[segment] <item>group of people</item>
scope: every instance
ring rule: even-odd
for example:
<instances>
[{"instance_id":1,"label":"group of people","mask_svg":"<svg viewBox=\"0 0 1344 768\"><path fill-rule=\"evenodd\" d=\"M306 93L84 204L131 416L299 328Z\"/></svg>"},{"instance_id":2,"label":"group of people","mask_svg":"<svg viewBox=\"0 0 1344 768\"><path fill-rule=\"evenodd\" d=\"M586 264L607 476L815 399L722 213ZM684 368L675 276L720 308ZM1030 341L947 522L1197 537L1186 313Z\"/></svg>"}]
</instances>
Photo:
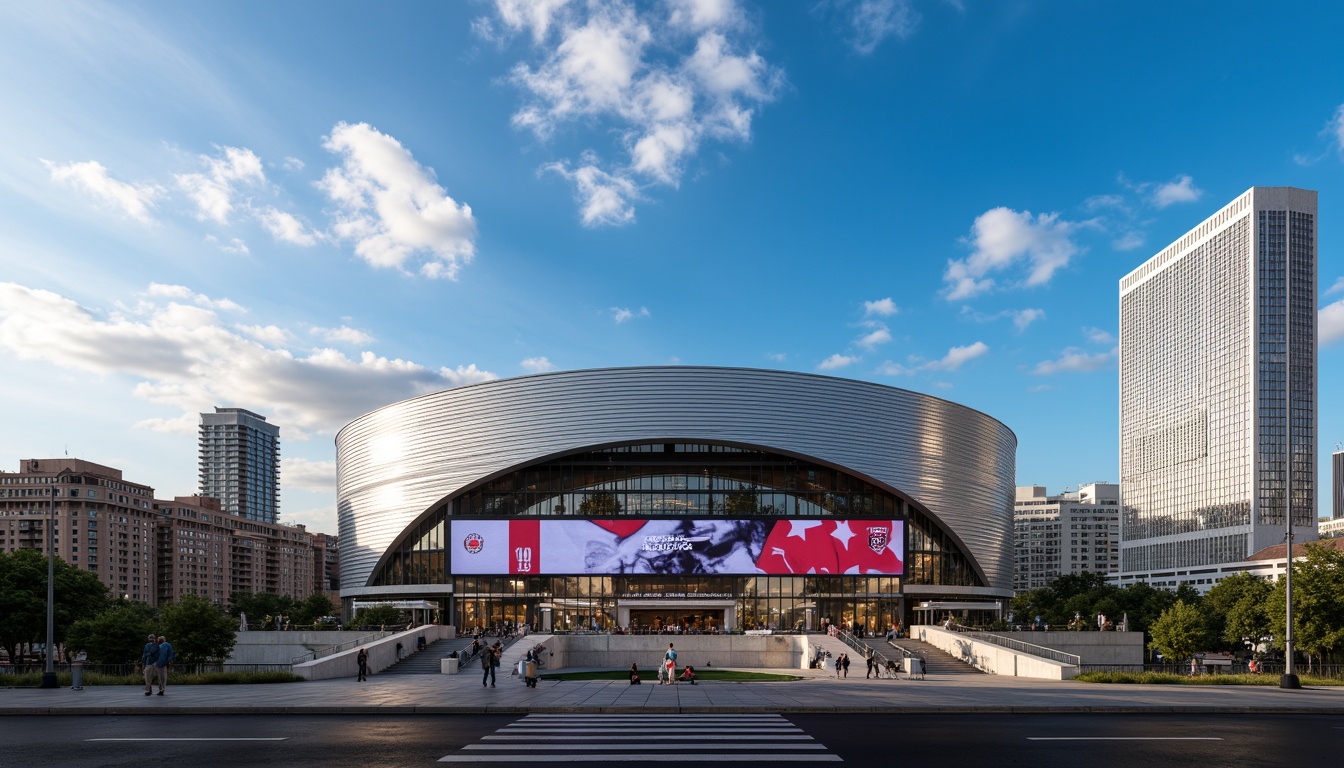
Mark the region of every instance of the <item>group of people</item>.
<instances>
[{"instance_id":1,"label":"group of people","mask_svg":"<svg viewBox=\"0 0 1344 768\"><path fill-rule=\"evenodd\" d=\"M147 696L151 695L156 681L158 686L158 695L165 696L166 684L169 670L175 657L175 651L164 635L149 634L147 642L142 651L141 663L143 670L145 684L144 693Z\"/></svg>"},{"instance_id":2,"label":"group of people","mask_svg":"<svg viewBox=\"0 0 1344 768\"><path fill-rule=\"evenodd\" d=\"M670 642L658 669L658 675L659 685L672 685L678 682L686 682L696 685L696 674L693 666L687 665L679 678L676 673L676 663L678 655L674 648L674 644ZM628 676L630 686L642 684L640 673L637 663L632 663Z\"/></svg>"},{"instance_id":3,"label":"group of people","mask_svg":"<svg viewBox=\"0 0 1344 768\"><path fill-rule=\"evenodd\" d=\"M847 653L841 653L835 660L836 677L838 678L842 677L847 678L847 673L851 662Z\"/></svg>"}]
</instances>

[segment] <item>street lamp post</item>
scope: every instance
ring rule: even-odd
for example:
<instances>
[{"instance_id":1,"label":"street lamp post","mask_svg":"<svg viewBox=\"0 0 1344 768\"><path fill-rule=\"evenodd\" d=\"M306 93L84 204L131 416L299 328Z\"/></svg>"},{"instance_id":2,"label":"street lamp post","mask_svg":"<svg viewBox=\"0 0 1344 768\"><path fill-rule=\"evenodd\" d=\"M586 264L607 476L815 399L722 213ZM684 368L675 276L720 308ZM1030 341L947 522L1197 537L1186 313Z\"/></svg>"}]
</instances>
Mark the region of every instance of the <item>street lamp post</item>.
<instances>
[{"instance_id":1,"label":"street lamp post","mask_svg":"<svg viewBox=\"0 0 1344 768\"><path fill-rule=\"evenodd\" d=\"M54 669L54 562L55 558L54 545L56 530L56 482L50 484L48 532L47 537L48 553L46 642L45 651L45 666L39 687L45 689L54 689L59 687ZM37 472L38 462L34 459L29 466Z\"/></svg>"},{"instance_id":2,"label":"street lamp post","mask_svg":"<svg viewBox=\"0 0 1344 768\"><path fill-rule=\"evenodd\" d=\"M1294 655L1292 571L1293 559L1293 486L1294 453L1292 440L1293 434L1292 346L1293 292L1292 254L1288 253L1285 269L1286 276L1285 317L1285 437L1286 449L1285 496L1285 582L1286 604L1285 669L1280 682L1281 689L1297 689L1301 687L1299 677L1295 672Z\"/></svg>"}]
</instances>

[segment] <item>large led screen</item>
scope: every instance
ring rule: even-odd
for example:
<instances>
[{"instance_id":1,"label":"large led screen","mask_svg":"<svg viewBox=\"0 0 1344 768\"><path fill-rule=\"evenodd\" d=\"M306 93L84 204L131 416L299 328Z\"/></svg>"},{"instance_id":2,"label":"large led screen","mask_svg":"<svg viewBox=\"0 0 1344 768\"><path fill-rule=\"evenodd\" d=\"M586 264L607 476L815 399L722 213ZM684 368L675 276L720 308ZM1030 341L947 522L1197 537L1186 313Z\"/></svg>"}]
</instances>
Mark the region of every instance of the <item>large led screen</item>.
<instances>
[{"instance_id":1,"label":"large led screen","mask_svg":"<svg viewBox=\"0 0 1344 768\"><path fill-rule=\"evenodd\" d=\"M755 575L860 574L903 575L904 525L900 520L814 518L774 519L689 518L669 519L530 519L500 520L454 519L450 528L451 566L453 573L477 575L680 574Z\"/></svg>"}]
</instances>

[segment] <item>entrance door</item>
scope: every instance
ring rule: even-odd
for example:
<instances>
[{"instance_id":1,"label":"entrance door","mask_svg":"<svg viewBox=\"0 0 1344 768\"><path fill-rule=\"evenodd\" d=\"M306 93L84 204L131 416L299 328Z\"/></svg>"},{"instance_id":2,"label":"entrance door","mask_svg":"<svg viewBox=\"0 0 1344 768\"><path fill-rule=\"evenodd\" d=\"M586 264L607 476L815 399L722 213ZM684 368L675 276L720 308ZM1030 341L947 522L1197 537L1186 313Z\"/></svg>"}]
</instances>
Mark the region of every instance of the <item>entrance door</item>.
<instances>
[{"instance_id":1,"label":"entrance door","mask_svg":"<svg viewBox=\"0 0 1344 768\"><path fill-rule=\"evenodd\" d=\"M724 609L688 606L674 606L670 605L665 607L630 609L629 630L634 633L659 633L663 632L698 633L710 633L723 631L725 624Z\"/></svg>"}]
</instances>

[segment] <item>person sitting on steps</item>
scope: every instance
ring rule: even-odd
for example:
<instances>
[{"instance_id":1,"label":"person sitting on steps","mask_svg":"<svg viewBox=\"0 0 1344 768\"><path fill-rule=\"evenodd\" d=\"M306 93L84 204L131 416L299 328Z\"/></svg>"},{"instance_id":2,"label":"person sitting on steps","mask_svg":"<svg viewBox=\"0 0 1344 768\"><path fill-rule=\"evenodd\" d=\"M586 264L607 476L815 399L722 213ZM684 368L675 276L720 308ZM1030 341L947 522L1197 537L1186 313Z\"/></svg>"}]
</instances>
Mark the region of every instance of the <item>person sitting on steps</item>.
<instances>
[{"instance_id":1,"label":"person sitting on steps","mask_svg":"<svg viewBox=\"0 0 1344 768\"><path fill-rule=\"evenodd\" d=\"M683 681L689 682L692 686L696 684L696 674L693 666L687 666L684 670L682 676L679 678Z\"/></svg>"},{"instance_id":2,"label":"person sitting on steps","mask_svg":"<svg viewBox=\"0 0 1344 768\"><path fill-rule=\"evenodd\" d=\"M637 685L641 684L640 674L636 663L632 663L631 667L628 674L630 685Z\"/></svg>"}]
</instances>

